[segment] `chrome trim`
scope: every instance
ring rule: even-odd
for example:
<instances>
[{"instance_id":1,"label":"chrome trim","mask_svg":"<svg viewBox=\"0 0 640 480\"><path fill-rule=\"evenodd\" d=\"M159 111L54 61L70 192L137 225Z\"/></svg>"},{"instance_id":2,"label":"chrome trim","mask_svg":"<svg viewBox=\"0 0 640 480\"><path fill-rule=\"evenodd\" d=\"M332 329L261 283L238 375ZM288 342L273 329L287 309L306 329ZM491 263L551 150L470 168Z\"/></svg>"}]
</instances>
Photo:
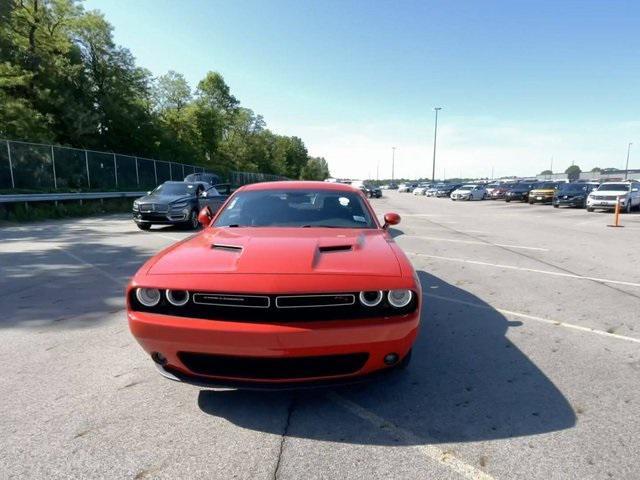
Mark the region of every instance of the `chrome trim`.
<instances>
[{"instance_id":1,"label":"chrome trim","mask_svg":"<svg viewBox=\"0 0 640 480\"><path fill-rule=\"evenodd\" d=\"M173 290L171 289L166 289L165 292L165 296L168 302L172 305L178 307L184 306L185 305L189 302L190 298L190 293L188 290L184 290L186 294L186 299L181 303L174 300L172 300L172 294Z\"/></svg>"},{"instance_id":2,"label":"chrome trim","mask_svg":"<svg viewBox=\"0 0 640 480\"><path fill-rule=\"evenodd\" d=\"M395 289L387 292L387 299L390 305L394 307L395 308L403 308L410 304L413 299L413 291L409 289ZM397 305L392 302L391 297L391 292L396 290L405 290L409 292L409 298L407 302L406 303Z\"/></svg>"},{"instance_id":3,"label":"chrome trim","mask_svg":"<svg viewBox=\"0 0 640 480\"><path fill-rule=\"evenodd\" d=\"M333 294L321 294L299 295L285 295L277 296L275 300L276 308L284 309L295 308L317 308L339 306L350 306L355 304L355 295L346 293L345 294L339 293L335 293ZM318 305L290 306L280 306L278 302L280 299L287 298L306 298L329 297L333 296L338 296L351 297L351 303L329 304Z\"/></svg>"},{"instance_id":4,"label":"chrome trim","mask_svg":"<svg viewBox=\"0 0 640 480\"><path fill-rule=\"evenodd\" d=\"M269 296L259 295L248 295L234 294L214 293L196 292L192 294L192 299L193 303L201 305L219 306L226 307L249 308L268 309L271 305L271 300ZM223 297L258 298L267 298L267 306L252 306L242 305L226 304L207 302L198 302L196 299L198 295L215 295Z\"/></svg>"},{"instance_id":5,"label":"chrome trim","mask_svg":"<svg viewBox=\"0 0 640 480\"><path fill-rule=\"evenodd\" d=\"M364 299L364 294L368 292L370 291L361 291L359 294L359 300L362 304L363 305L370 308L378 306L382 301L384 297L384 291L380 290L378 291L377 292L378 296L376 301L372 302L369 302Z\"/></svg>"}]
</instances>

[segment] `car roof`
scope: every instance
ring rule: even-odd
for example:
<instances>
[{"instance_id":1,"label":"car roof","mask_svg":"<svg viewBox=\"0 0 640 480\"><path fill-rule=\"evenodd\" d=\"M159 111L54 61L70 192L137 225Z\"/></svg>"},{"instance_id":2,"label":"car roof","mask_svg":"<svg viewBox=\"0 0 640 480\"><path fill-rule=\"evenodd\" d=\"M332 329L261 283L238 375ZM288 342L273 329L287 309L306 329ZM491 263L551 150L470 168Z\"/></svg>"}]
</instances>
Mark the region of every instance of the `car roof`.
<instances>
[{"instance_id":1,"label":"car roof","mask_svg":"<svg viewBox=\"0 0 640 480\"><path fill-rule=\"evenodd\" d=\"M319 181L277 181L275 182L268 182L256 183L243 186L237 190L248 191L275 190L304 190L309 189L316 190L353 192L358 190L350 185L338 183L331 183Z\"/></svg>"}]
</instances>

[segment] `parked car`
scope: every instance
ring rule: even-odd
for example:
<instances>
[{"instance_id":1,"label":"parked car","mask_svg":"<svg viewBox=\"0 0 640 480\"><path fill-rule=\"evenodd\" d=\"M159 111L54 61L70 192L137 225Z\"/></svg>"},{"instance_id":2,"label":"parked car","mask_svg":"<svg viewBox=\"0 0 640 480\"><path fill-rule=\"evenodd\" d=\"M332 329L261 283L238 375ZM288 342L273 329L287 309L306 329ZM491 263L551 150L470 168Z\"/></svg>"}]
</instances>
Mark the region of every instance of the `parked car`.
<instances>
[{"instance_id":1,"label":"parked car","mask_svg":"<svg viewBox=\"0 0 640 480\"><path fill-rule=\"evenodd\" d=\"M490 198L494 190L500 186L500 183L490 183L486 185L487 195Z\"/></svg>"},{"instance_id":2,"label":"parked car","mask_svg":"<svg viewBox=\"0 0 640 480\"><path fill-rule=\"evenodd\" d=\"M537 186L537 183L520 183L516 184L506 192L504 199L507 202L515 201L528 202L529 198L529 192Z\"/></svg>"},{"instance_id":3,"label":"parked car","mask_svg":"<svg viewBox=\"0 0 640 480\"><path fill-rule=\"evenodd\" d=\"M427 189L430 188L430 184L422 183L416 186L411 192L415 195L425 195Z\"/></svg>"},{"instance_id":4,"label":"parked car","mask_svg":"<svg viewBox=\"0 0 640 480\"><path fill-rule=\"evenodd\" d=\"M535 186L535 188L530 191L528 197L528 204L541 203L552 203L556 190L562 184L555 182L544 182ZM562 183L563 186L566 183Z\"/></svg>"},{"instance_id":5,"label":"parked car","mask_svg":"<svg viewBox=\"0 0 640 480\"><path fill-rule=\"evenodd\" d=\"M598 188L590 193L587 198L587 211L592 212L596 209L613 210L619 199L621 211L628 212L635 208L640 208L640 182L629 181L627 182L609 182L601 184Z\"/></svg>"},{"instance_id":6,"label":"parked car","mask_svg":"<svg viewBox=\"0 0 640 480\"><path fill-rule=\"evenodd\" d=\"M350 182L352 187L360 189L364 194L370 198L382 198L382 193L380 188L370 183L359 180Z\"/></svg>"},{"instance_id":7,"label":"parked car","mask_svg":"<svg viewBox=\"0 0 640 480\"><path fill-rule=\"evenodd\" d=\"M157 254L137 272L127 287L127 313L130 331L160 370L161 375L173 380L209 386L280 388L304 387L311 383L343 383L408 365L420 322L421 288L411 263L386 229L400 221L398 214L386 213L384 226L378 223L376 214L362 193L339 183L286 181L247 185L237 190L214 221L206 208L199 215L203 231Z\"/></svg>"},{"instance_id":8,"label":"parked car","mask_svg":"<svg viewBox=\"0 0 640 480\"><path fill-rule=\"evenodd\" d=\"M220 177L215 174L204 172L194 173L188 175L184 178L184 182L192 183L199 182L203 182L213 186L220 184Z\"/></svg>"},{"instance_id":9,"label":"parked car","mask_svg":"<svg viewBox=\"0 0 640 480\"><path fill-rule=\"evenodd\" d=\"M133 219L140 230L148 230L154 225L176 225L197 230L199 226L197 216L201 206L210 205L212 211L216 211L226 199L227 195L220 195L215 188L204 182L189 182L167 181L146 195L134 201L132 209L133 213ZM202 196L205 191L207 196Z\"/></svg>"},{"instance_id":10,"label":"parked car","mask_svg":"<svg viewBox=\"0 0 640 480\"><path fill-rule=\"evenodd\" d=\"M572 207L585 208L588 194L597 187L597 185L588 183L567 183L559 185L559 186L555 193L552 203L555 208L564 207Z\"/></svg>"},{"instance_id":11,"label":"parked car","mask_svg":"<svg viewBox=\"0 0 640 480\"><path fill-rule=\"evenodd\" d=\"M401 193L409 193L413 191L418 185L414 183L403 183L398 186L398 192Z\"/></svg>"},{"instance_id":12,"label":"parked car","mask_svg":"<svg viewBox=\"0 0 640 480\"><path fill-rule=\"evenodd\" d=\"M492 200L505 199L507 192L512 189L516 185L513 183L503 183L493 188L489 194L488 193L488 198Z\"/></svg>"},{"instance_id":13,"label":"parked car","mask_svg":"<svg viewBox=\"0 0 640 480\"><path fill-rule=\"evenodd\" d=\"M449 198L452 192L461 186L461 184L443 184L438 187L435 197L441 198L445 197Z\"/></svg>"},{"instance_id":14,"label":"parked car","mask_svg":"<svg viewBox=\"0 0 640 480\"><path fill-rule=\"evenodd\" d=\"M483 200L486 195L486 190L484 185L476 184L466 184L453 191L450 196L451 200Z\"/></svg>"},{"instance_id":15,"label":"parked car","mask_svg":"<svg viewBox=\"0 0 640 480\"><path fill-rule=\"evenodd\" d=\"M438 190L438 188L443 184L435 184L437 185L432 185L428 187L425 191L424 195L428 197L435 197Z\"/></svg>"}]
</instances>

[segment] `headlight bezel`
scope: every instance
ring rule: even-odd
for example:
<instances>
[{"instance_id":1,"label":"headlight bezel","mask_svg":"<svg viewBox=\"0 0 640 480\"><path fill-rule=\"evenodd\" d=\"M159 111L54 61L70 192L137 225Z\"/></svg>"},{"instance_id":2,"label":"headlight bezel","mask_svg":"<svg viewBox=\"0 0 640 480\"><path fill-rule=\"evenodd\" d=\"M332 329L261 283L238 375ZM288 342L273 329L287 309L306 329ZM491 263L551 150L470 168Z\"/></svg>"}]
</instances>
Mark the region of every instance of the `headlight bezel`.
<instances>
[{"instance_id":1,"label":"headlight bezel","mask_svg":"<svg viewBox=\"0 0 640 480\"><path fill-rule=\"evenodd\" d=\"M411 289L394 289L388 291L386 296L389 304L393 307L399 309L407 307L411 303L413 299L414 294ZM408 294L406 300L407 301L402 302L394 303L393 296L392 297L393 292L402 292Z\"/></svg>"},{"instance_id":2,"label":"headlight bezel","mask_svg":"<svg viewBox=\"0 0 640 480\"><path fill-rule=\"evenodd\" d=\"M138 287L135 291L135 295L138 302L144 306L148 308L152 308L158 306L162 298L160 290L156 288ZM145 298L144 294L151 292L157 292L157 300L149 300L149 298ZM155 297L155 293L153 296Z\"/></svg>"}]
</instances>

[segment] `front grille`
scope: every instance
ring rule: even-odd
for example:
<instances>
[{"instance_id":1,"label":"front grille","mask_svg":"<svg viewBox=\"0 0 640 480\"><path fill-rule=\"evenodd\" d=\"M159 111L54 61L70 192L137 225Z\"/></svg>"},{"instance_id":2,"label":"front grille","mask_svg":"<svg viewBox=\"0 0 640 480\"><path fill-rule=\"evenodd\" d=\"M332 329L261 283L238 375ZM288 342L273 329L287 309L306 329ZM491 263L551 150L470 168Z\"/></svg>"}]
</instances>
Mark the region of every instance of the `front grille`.
<instances>
[{"instance_id":1,"label":"front grille","mask_svg":"<svg viewBox=\"0 0 640 480\"><path fill-rule=\"evenodd\" d=\"M368 353L360 353L306 357L292 357L284 358L232 356L187 352L179 352L178 356L181 362L191 371L197 374L218 377L224 377L258 379L291 379L335 376L351 374L355 373L362 369L369 357Z\"/></svg>"},{"instance_id":2,"label":"front grille","mask_svg":"<svg viewBox=\"0 0 640 480\"><path fill-rule=\"evenodd\" d=\"M174 306L167 301L163 292L160 303L153 307L147 307L139 303L133 289L129 297L130 305L132 310L182 317L212 320L260 323L293 323L329 320L343 320L364 318L402 316L415 311L417 307L417 299L415 293L410 304L402 308L396 308L390 305L385 297L379 305L374 307L366 307L359 302L357 292L325 294L289 295L249 295L208 292L192 292L189 302L183 306Z\"/></svg>"},{"instance_id":3,"label":"front grille","mask_svg":"<svg viewBox=\"0 0 640 480\"><path fill-rule=\"evenodd\" d=\"M614 195L595 195L594 194L593 199L598 200L605 200L614 201L618 199L618 196Z\"/></svg>"},{"instance_id":4,"label":"front grille","mask_svg":"<svg viewBox=\"0 0 640 480\"><path fill-rule=\"evenodd\" d=\"M139 204L139 208L140 212L145 213L168 213L168 207L166 204L148 203Z\"/></svg>"}]
</instances>

